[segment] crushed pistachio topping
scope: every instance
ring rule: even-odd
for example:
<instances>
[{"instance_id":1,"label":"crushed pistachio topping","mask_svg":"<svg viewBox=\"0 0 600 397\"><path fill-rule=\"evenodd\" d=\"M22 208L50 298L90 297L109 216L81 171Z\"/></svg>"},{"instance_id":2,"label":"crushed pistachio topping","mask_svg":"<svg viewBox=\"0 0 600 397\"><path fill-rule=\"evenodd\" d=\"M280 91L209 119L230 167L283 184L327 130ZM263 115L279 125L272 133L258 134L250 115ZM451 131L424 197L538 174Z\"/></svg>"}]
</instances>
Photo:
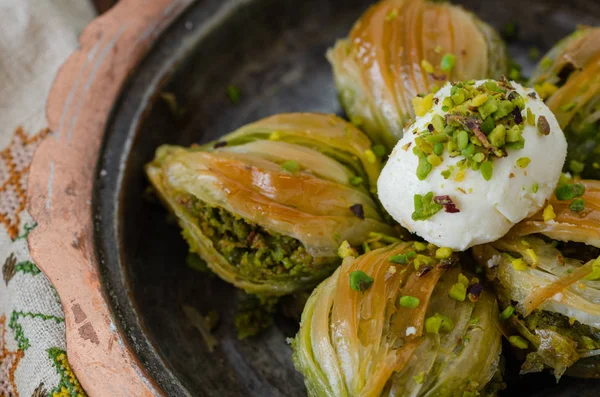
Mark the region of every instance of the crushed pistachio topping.
<instances>
[{"instance_id":1,"label":"crushed pistachio topping","mask_svg":"<svg viewBox=\"0 0 600 397\"><path fill-rule=\"evenodd\" d=\"M451 257L453 252L451 248L446 247L442 247L437 249L435 255L437 259L447 259Z\"/></svg>"},{"instance_id":2,"label":"crushed pistachio topping","mask_svg":"<svg viewBox=\"0 0 600 397\"><path fill-rule=\"evenodd\" d=\"M475 80L452 84L450 95L442 100L442 110L446 115L435 114L423 131L416 131L415 145L412 150L419 160L416 173L419 180L425 180L433 169L442 165L446 157L463 157L456 165L456 170L448 168L442 171L444 178L448 179L455 173L454 180L461 182L467 170L480 171L484 179L489 181L493 174L493 159L507 156L508 150L519 150L524 147L525 141L522 135L526 122L536 124L535 117L529 108L525 118L522 113L525 108L525 98L518 94L508 81L488 81L475 88ZM434 97L430 94L426 96L413 98L413 103L417 116L425 115L433 107ZM547 120L541 115L536 122L540 133L547 135L550 130ZM524 168L527 162L523 157L519 164Z\"/></svg>"},{"instance_id":3,"label":"crushed pistachio topping","mask_svg":"<svg viewBox=\"0 0 600 397\"><path fill-rule=\"evenodd\" d=\"M399 305L402 307L414 309L415 308L420 304L420 302L419 298L411 296L401 296L399 299Z\"/></svg>"},{"instance_id":4,"label":"crushed pistachio topping","mask_svg":"<svg viewBox=\"0 0 600 397\"><path fill-rule=\"evenodd\" d=\"M600 280L600 257L597 257L599 258L595 259L592 265L592 272L585 277L583 279L591 281Z\"/></svg>"},{"instance_id":5,"label":"crushed pistachio topping","mask_svg":"<svg viewBox=\"0 0 600 397\"><path fill-rule=\"evenodd\" d=\"M431 93L423 97L418 96L413 98L412 102L415 114L420 117L425 115L433 106L433 98L435 94Z\"/></svg>"},{"instance_id":6,"label":"crushed pistachio topping","mask_svg":"<svg viewBox=\"0 0 600 397\"><path fill-rule=\"evenodd\" d=\"M372 152L378 157L384 157L387 153L386 147L380 144L374 144L372 148Z\"/></svg>"},{"instance_id":7,"label":"crushed pistachio topping","mask_svg":"<svg viewBox=\"0 0 600 397\"><path fill-rule=\"evenodd\" d=\"M543 214L543 219L546 223L547 222L556 218L556 213L555 215L554 209L552 205L549 205L544 209Z\"/></svg>"},{"instance_id":8,"label":"crushed pistachio topping","mask_svg":"<svg viewBox=\"0 0 600 397\"><path fill-rule=\"evenodd\" d=\"M429 267L433 265L435 261L434 259L428 256L420 254L417 254L413 262L415 269L415 270L419 270L423 267Z\"/></svg>"},{"instance_id":9,"label":"crushed pistachio topping","mask_svg":"<svg viewBox=\"0 0 600 397\"><path fill-rule=\"evenodd\" d=\"M522 271L527 269L527 265L525 261L521 258L515 258L511 256L511 255L507 253L503 253L503 255L512 265L514 269L518 271Z\"/></svg>"},{"instance_id":10,"label":"crushed pistachio topping","mask_svg":"<svg viewBox=\"0 0 600 397\"><path fill-rule=\"evenodd\" d=\"M294 160L287 160L282 163L281 168L282 170L293 174L297 172L300 168L298 162Z\"/></svg>"},{"instance_id":11,"label":"crushed pistachio topping","mask_svg":"<svg viewBox=\"0 0 600 397\"><path fill-rule=\"evenodd\" d=\"M568 183L560 185L556 190L555 194L557 199L562 201L565 200L570 200L582 196L585 192L585 186L581 184L577 183L572 184Z\"/></svg>"},{"instance_id":12,"label":"crushed pistachio topping","mask_svg":"<svg viewBox=\"0 0 600 397\"><path fill-rule=\"evenodd\" d=\"M534 267L537 266L538 262L538 257L534 250L531 248L527 248L525 251L527 255L531 260Z\"/></svg>"},{"instance_id":13,"label":"crushed pistachio topping","mask_svg":"<svg viewBox=\"0 0 600 397\"><path fill-rule=\"evenodd\" d=\"M454 67L456 63L456 56L452 54L445 54L442 59L440 65L441 69L445 72L450 72Z\"/></svg>"},{"instance_id":14,"label":"crushed pistachio topping","mask_svg":"<svg viewBox=\"0 0 600 397\"><path fill-rule=\"evenodd\" d=\"M419 252L424 251L427 249L427 244L426 244L422 242L417 241L413 243L414 248Z\"/></svg>"},{"instance_id":15,"label":"crushed pistachio topping","mask_svg":"<svg viewBox=\"0 0 600 397\"><path fill-rule=\"evenodd\" d=\"M432 64L428 61L424 59L421 62L421 67L428 73L432 73L434 72L434 68Z\"/></svg>"},{"instance_id":16,"label":"crushed pistachio topping","mask_svg":"<svg viewBox=\"0 0 600 397\"><path fill-rule=\"evenodd\" d=\"M435 315L427 318L425 321L425 329L427 333L438 334L441 332L451 332L454 328L454 322L449 318L438 313L435 313Z\"/></svg>"},{"instance_id":17,"label":"crushed pistachio topping","mask_svg":"<svg viewBox=\"0 0 600 397\"><path fill-rule=\"evenodd\" d=\"M576 174L580 174L583 172L585 168L585 164L582 162L575 160L571 160L569 163L569 168L572 172Z\"/></svg>"},{"instance_id":18,"label":"crushed pistachio topping","mask_svg":"<svg viewBox=\"0 0 600 397\"><path fill-rule=\"evenodd\" d=\"M580 198L575 198L577 199L574 199L569 208L573 211L576 212L580 212L584 210L585 208L585 202L584 200Z\"/></svg>"},{"instance_id":19,"label":"crushed pistachio topping","mask_svg":"<svg viewBox=\"0 0 600 397\"><path fill-rule=\"evenodd\" d=\"M433 192L429 192L424 196L417 194L415 194L414 199L414 211L412 214L412 219L416 221L425 220L436 214L438 212L443 208L443 205L435 203L433 199Z\"/></svg>"},{"instance_id":20,"label":"crushed pistachio topping","mask_svg":"<svg viewBox=\"0 0 600 397\"><path fill-rule=\"evenodd\" d=\"M535 84L534 87L535 90L543 100L547 99L551 96L558 90L558 86L556 86L556 85L546 81L547 82L545 82L541 84Z\"/></svg>"},{"instance_id":21,"label":"crushed pistachio topping","mask_svg":"<svg viewBox=\"0 0 600 397\"><path fill-rule=\"evenodd\" d=\"M521 168L525 168L530 164L531 160L529 157L520 157L516 162L517 166L518 166Z\"/></svg>"},{"instance_id":22,"label":"crushed pistachio topping","mask_svg":"<svg viewBox=\"0 0 600 397\"><path fill-rule=\"evenodd\" d=\"M371 149L367 149L364 153L365 156L367 161L372 164L375 164L377 160L375 153Z\"/></svg>"},{"instance_id":23,"label":"crushed pistachio topping","mask_svg":"<svg viewBox=\"0 0 600 397\"><path fill-rule=\"evenodd\" d=\"M354 290L363 292L370 288L374 281L375 280L364 272L359 270L355 270L350 275L350 287Z\"/></svg>"},{"instance_id":24,"label":"crushed pistachio topping","mask_svg":"<svg viewBox=\"0 0 600 397\"><path fill-rule=\"evenodd\" d=\"M467 289L463 284L459 283L455 283L451 288L449 292L449 295L452 299L463 302L466 299Z\"/></svg>"},{"instance_id":25,"label":"crushed pistachio topping","mask_svg":"<svg viewBox=\"0 0 600 397\"><path fill-rule=\"evenodd\" d=\"M237 87L233 85L229 85L226 90L226 93L229 99L232 104L236 104L240 102L241 98L241 90Z\"/></svg>"},{"instance_id":26,"label":"crushed pistachio topping","mask_svg":"<svg viewBox=\"0 0 600 397\"><path fill-rule=\"evenodd\" d=\"M351 257L356 257L358 256L358 252L353 248L347 240L344 240L340 245L337 252L339 257L343 259L350 256Z\"/></svg>"},{"instance_id":27,"label":"crushed pistachio topping","mask_svg":"<svg viewBox=\"0 0 600 397\"><path fill-rule=\"evenodd\" d=\"M502 320L506 320L510 318L515 312L515 307L509 305L500 313L500 317Z\"/></svg>"},{"instance_id":28,"label":"crushed pistachio topping","mask_svg":"<svg viewBox=\"0 0 600 397\"><path fill-rule=\"evenodd\" d=\"M415 251L410 251L404 254L400 254L394 255L389 257L389 261L393 263L400 264L407 264L413 259L417 256Z\"/></svg>"}]
</instances>

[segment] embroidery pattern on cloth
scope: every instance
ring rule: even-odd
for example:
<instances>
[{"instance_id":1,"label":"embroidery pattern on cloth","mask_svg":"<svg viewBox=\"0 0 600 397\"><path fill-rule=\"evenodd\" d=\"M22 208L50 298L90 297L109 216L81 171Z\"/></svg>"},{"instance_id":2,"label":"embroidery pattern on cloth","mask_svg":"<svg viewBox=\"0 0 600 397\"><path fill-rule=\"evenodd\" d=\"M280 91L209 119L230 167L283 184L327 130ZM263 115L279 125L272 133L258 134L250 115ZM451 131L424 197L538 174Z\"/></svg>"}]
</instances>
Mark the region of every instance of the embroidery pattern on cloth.
<instances>
[{"instance_id":1,"label":"embroidery pattern on cloth","mask_svg":"<svg viewBox=\"0 0 600 397\"><path fill-rule=\"evenodd\" d=\"M5 227L10 238L14 239L18 237L20 218L20 213L25 209L27 176L32 158L36 148L42 140L49 132L47 128L30 137L26 135L20 126L15 132L13 139L9 146L0 153L0 221Z\"/></svg>"}]
</instances>

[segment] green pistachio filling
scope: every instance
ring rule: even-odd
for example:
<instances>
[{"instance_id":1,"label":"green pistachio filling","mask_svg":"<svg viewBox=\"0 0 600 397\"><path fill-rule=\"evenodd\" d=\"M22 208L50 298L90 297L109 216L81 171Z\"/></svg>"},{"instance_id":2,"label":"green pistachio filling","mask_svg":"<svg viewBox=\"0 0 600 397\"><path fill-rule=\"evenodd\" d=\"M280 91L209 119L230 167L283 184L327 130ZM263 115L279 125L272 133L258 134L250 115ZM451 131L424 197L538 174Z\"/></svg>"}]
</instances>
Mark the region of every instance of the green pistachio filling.
<instances>
[{"instance_id":1,"label":"green pistachio filling","mask_svg":"<svg viewBox=\"0 0 600 397\"><path fill-rule=\"evenodd\" d=\"M454 180L460 182L464 177L465 172L470 169L480 172L485 180L489 181L493 175L493 159L505 157L509 151L523 149L525 142L522 133L526 124L536 125L541 134L547 135L549 131L547 120L541 116L537 120L529 108L525 116L521 113L525 108L526 99L517 93L512 85L506 81L487 81L476 88L474 80L453 84L449 96L442 99L442 110L447 114L443 115L436 114L423 131L413 131L416 135L413 152L419 159L416 173L419 180L424 180L434 168L442 165L446 157L462 157L455 168L444 170L444 178L449 179L454 172ZM522 169L529 164L529 158L520 158L518 164Z\"/></svg>"},{"instance_id":2,"label":"green pistachio filling","mask_svg":"<svg viewBox=\"0 0 600 397\"><path fill-rule=\"evenodd\" d=\"M338 258L313 258L299 240L267 230L260 226L249 222L221 208L211 206L187 194L183 194L178 197L177 201L183 206L195 217L202 232L212 243L216 250L231 264L239 269L241 275L254 279L278 278L291 276L296 277L306 274L311 274L333 268L342 260Z\"/></svg>"},{"instance_id":3,"label":"green pistachio filling","mask_svg":"<svg viewBox=\"0 0 600 397\"><path fill-rule=\"evenodd\" d=\"M572 320L561 314L540 310L536 310L522 320L527 328L533 331L539 329L549 329L571 339L577 343L578 349L587 350L593 350L600 349L600 329L592 327L582 324L577 321Z\"/></svg>"}]
</instances>

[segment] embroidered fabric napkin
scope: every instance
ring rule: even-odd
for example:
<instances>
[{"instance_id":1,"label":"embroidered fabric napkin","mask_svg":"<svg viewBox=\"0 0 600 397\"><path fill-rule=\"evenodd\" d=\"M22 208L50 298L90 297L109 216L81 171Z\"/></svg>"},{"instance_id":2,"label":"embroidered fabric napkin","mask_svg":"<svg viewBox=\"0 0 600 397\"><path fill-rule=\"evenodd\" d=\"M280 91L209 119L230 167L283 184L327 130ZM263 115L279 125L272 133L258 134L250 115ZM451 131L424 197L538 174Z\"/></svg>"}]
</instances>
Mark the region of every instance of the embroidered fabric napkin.
<instances>
[{"instance_id":1,"label":"embroidered fabric napkin","mask_svg":"<svg viewBox=\"0 0 600 397\"><path fill-rule=\"evenodd\" d=\"M86 396L70 369L65 352L65 331L63 311L57 293L44 275L31 260L27 246L26 236L36 225L25 209L25 197L29 165L36 147L50 132L46 129L45 108L46 98L57 71L66 58L78 46L78 36L96 14L90 0L0 0L0 264L3 268L0 283L0 396Z\"/></svg>"}]
</instances>

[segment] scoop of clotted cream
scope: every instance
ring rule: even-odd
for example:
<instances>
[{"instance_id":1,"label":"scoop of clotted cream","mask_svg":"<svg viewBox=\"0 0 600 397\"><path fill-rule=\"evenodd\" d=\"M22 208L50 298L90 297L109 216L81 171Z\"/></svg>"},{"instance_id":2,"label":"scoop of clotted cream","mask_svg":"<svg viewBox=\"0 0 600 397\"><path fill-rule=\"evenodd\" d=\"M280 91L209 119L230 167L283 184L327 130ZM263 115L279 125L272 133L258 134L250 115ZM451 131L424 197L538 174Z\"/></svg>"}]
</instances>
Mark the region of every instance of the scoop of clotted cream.
<instances>
[{"instance_id":1,"label":"scoop of clotted cream","mask_svg":"<svg viewBox=\"0 0 600 397\"><path fill-rule=\"evenodd\" d=\"M539 210L556 187L567 152L567 144L563 133L553 114L532 89L527 89L514 82L482 80L447 84L435 94L416 98L413 102L418 117L414 123L406 128L403 136L394 149L378 180L379 198L390 215L403 226L430 242L457 250L464 250L474 245L490 242L502 237L515 224Z\"/></svg>"}]
</instances>

